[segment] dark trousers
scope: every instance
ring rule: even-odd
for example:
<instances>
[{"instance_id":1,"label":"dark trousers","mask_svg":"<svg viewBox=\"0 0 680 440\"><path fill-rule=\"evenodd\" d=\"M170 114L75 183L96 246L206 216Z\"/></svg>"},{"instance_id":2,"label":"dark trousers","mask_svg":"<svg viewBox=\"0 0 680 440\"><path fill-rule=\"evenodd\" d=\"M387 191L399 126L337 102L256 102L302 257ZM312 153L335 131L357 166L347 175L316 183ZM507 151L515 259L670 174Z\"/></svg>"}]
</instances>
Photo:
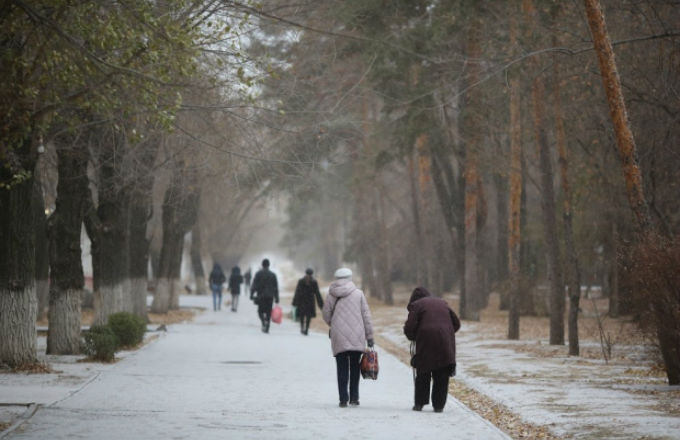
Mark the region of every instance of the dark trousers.
<instances>
[{"instance_id":1,"label":"dark trousers","mask_svg":"<svg viewBox=\"0 0 680 440\"><path fill-rule=\"evenodd\" d=\"M270 324L271 314L273 302L273 297L258 297L258 314L262 324L263 328L268 331Z\"/></svg>"},{"instance_id":2,"label":"dark trousers","mask_svg":"<svg viewBox=\"0 0 680 440\"><path fill-rule=\"evenodd\" d=\"M341 402L354 401L359 401L359 395L360 360L362 352L357 351L347 351L336 354L337 377L339 394L339 399ZM348 391L348 381L349 383L349 394Z\"/></svg>"},{"instance_id":3,"label":"dark trousers","mask_svg":"<svg viewBox=\"0 0 680 440\"><path fill-rule=\"evenodd\" d=\"M428 405L430 396L430 383L432 380L432 404L434 408L444 408L447 399L449 380L451 369L450 365L445 367L431 371L422 371L418 370L415 381L415 405Z\"/></svg>"},{"instance_id":4,"label":"dark trousers","mask_svg":"<svg viewBox=\"0 0 680 440\"><path fill-rule=\"evenodd\" d=\"M308 331L311 319L311 315L301 315L300 318L300 324L301 332L306 334Z\"/></svg>"}]
</instances>

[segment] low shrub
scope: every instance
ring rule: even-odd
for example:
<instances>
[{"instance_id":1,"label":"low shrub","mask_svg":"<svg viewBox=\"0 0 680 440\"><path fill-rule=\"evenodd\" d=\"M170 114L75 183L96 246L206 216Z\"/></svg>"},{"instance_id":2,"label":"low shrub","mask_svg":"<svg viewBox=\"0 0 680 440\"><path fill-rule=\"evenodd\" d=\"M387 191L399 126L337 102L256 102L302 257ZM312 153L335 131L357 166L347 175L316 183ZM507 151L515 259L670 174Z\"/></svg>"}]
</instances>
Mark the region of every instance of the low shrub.
<instances>
[{"instance_id":1,"label":"low shrub","mask_svg":"<svg viewBox=\"0 0 680 440\"><path fill-rule=\"evenodd\" d=\"M82 351L92 359L107 362L111 362L114 358L115 352L117 351L119 344L118 338L110 326L105 325L103 326L93 326L87 331L83 332L83 344Z\"/></svg>"},{"instance_id":2,"label":"low shrub","mask_svg":"<svg viewBox=\"0 0 680 440\"><path fill-rule=\"evenodd\" d=\"M142 342L146 328L146 322L139 316L126 312L119 312L109 316L108 321L108 326L111 328L118 338L120 345L124 347L130 347L135 346Z\"/></svg>"},{"instance_id":3,"label":"low shrub","mask_svg":"<svg viewBox=\"0 0 680 440\"><path fill-rule=\"evenodd\" d=\"M672 238L661 237L650 234L632 246L632 251L626 268L632 282L634 303L641 328L651 336L656 338L664 363L668 379L670 385L680 385L680 324L680 256L680 235Z\"/></svg>"}]
</instances>

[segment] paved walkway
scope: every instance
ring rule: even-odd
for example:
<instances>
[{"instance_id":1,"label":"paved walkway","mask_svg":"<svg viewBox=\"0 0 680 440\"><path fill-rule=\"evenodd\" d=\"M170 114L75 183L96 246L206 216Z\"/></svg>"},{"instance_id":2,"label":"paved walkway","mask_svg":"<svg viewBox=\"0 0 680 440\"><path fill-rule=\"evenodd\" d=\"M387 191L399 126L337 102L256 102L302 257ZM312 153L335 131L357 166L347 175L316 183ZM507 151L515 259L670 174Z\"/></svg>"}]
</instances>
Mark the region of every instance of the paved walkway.
<instances>
[{"instance_id":1,"label":"paved walkway","mask_svg":"<svg viewBox=\"0 0 680 440\"><path fill-rule=\"evenodd\" d=\"M218 312L207 311L188 324L172 325L160 338L102 371L73 394L66 394L44 406L40 406L31 418L5 438L10 439L262 439L426 439L505 439L505 435L450 396L443 414L434 414L430 405L421 413L411 411L413 387L411 369L379 348L381 370L378 381L360 380L360 408L339 408L334 363L327 334L301 335L296 324L286 319L281 325L273 324L269 335L261 332L253 304L242 297L241 309L236 314L224 309ZM206 297L182 297L184 304L208 306L210 299Z\"/></svg>"}]
</instances>

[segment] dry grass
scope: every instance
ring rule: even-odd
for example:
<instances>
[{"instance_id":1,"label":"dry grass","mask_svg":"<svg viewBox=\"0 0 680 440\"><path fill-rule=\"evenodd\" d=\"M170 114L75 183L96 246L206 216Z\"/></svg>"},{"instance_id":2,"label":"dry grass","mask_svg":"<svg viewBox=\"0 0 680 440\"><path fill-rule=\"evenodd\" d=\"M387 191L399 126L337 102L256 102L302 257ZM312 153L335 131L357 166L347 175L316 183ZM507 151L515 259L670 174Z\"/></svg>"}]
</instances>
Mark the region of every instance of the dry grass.
<instances>
[{"instance_id":1,"label":"dry grass","mask_svg":"<svg viewBox=\"0 0 680 440\"><path fill-rule=\"evenodd\" d=\"M496 402L487 396L478 392L453 379L449 383L449 392L457 399L484 418L505 432L513 438L518 439L528 438L535 439L558 440L561 438L554 435L545 427L523 422L518 415L510 411L507 407ZM376 341L380 347L388 351L406 364L408 364L410 355L400 347L384 338L377 336Z\"/></svg>"},{"instance_id":2,"label":"dry grass","mask_svg":"<svg viewBox=\"0 0 680 440\"><path fill-rule=\"evenodd\" d=\"M13 368L11 370L12 373L35 374L48 374L54 372L49 365L42 362L36 362L34 363L29 363L20 365Z\"/></svg>"},{"instance_id":3,"label":"dry grass","mask_svg":"<svg viewBox=\"0 0 680 440\"><path fill-rule=\"evenodd\" d=\"M167 314L162 314L148 313L148 317L151 324L158 325L165 325L174 324L182 322L191 322L195 316L199 311L199 309L180 309L178 310L169 310Z\"/></svg>"},{"instance_id":4,"label":"dry grass","mask_svg":"<svg viewBox=\"0 0 680 440\"><path fill-rule=\"evenodd\" d=\"M156 325L166 325L192 321L194 317L199 311L199 309L180 309L178 310L169 310L167 314L148 313L149 324ZM94 321L94 311L91 309L83 309L81 312L81 324L84 326L90 326ZM48 321L47 317L44 317L37 321L37 325L43 327L48 326Z\"/></svg>"},{"instance_id":5,"label":"dry grass","mask_svg":"<svg viewBox=\"0 0 680 440\"><path fill-rule=\"evenodd\" d=\"M609 339L611 354L609 362L628 367L624 375L609 378L611 383L649 383L650 379L661 384L665 383L665 374L657 354L648 338L628 316L616 319L607 316L608 299L581 299L579 321L580 358L575 364L592 365L592 359L600 360L604 358L601 342L601 335ZM549 317L522 316L520 320L520 335L523 343L505 343L508 324L508 313L499 309L499 295L491 294L488 305L481 313L479 322L463 322L464 327L474 326L474 339L496 341L495 346L524 353L536 358L568 357L568 346L549 346ZM470 408L514 438L559 439L547 427L524 423L518 415L489 397L467 387L454 379L450 386L450 393ZM411 289L397 286L394 291L394 306L386 306L381 301L369 298L374 324L378 328L402 326L407 314L406 307ZM680 410L680 392L641 391L635 391L646 394L658 401L658 409L670 415L677 415ZM407 364L410 357L407 351L383 338L377 337L378 344L398 357ZM630 357L628 350L632 346L643 346L647 349L641 354L647 357L644 363ZM444 298L454 310L459 310L458 297L447 293ZM565 333L567 328L565 320Z\"/></svg>"}]
</instances>

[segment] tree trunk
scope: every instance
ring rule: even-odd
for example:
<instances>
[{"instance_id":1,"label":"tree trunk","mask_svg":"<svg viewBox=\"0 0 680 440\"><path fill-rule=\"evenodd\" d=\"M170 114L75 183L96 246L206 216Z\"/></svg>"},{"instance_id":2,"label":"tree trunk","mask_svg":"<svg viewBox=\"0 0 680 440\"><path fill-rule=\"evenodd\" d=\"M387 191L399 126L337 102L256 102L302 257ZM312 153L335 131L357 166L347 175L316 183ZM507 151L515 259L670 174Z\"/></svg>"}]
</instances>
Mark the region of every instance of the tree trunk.
<instances>
[{"instance_id":1,"label":"tree trunk","mask_svg":"<svg viewBox=\"0 0 680 440\"><path fill-rule=\"evenodd\" d=\"M150 192L144 194L140 192L140 188L136 188L129 205L129 267L128 271L130 280L132 307L132 313L146 320L148 319L147 312L147 293L149 276L148 272L149 258L149 251L150 241L147 237L147 224L151 217L152 208L151 203L151 196Z\"/></svg>"},{"instance_id":2,"label":"tree trunk","mask_svg":"<svg viewBox=\"0 0 680 440\"><path fill-rule=\"evenodd\" d=\"M162 221L163 229L162 244L155 293L151 308L154 313L167 313L168 309L179 308L179 296L181 292L180 278L185 234L191 229L196 220L200 197L197 184L194 180L185 176L185 170L179 168L174 174L169 187L166 191L163 204Z\"/></svg>"},{"instance_id":3,"label":"tree trunk","mask_svg":"<svg viewBox=\"0 0 680 440\"><path fill-rule=\"evenodd\" d=\"M624 99L612 45L609 36L602 8L599 0L584 0L587 18L593 39L593 42L598 59L602 79L606 95L623 170L629 204L635 217L635 224L639 231L644 234L651 229L651 218L648 205L644 196L641 173L638 164L635 140L629 124L626 106Z\"/></svg>"},{"instance_id":4,"label":"tree trunk","mask_svg":"<svg viewBox=\"0 0 680 440\"><path fill-rule=\"evenodd\" d=\"M116 167L115 152L118 148L117 140L106 140L107 144L100 160L98 188L98 201L97 216L101 225L96 240L97 244L93 246L93 267L96 263L98 269L94 272L96 288L94 292L94 307L95 315L94 324L101 325L106 323L110 314L124 311L132 313L132 301L130 297L129 262L129 213L127 206L130 201L129 192L123 191L119 175L122 171Z\"/></svg>"},{"instance_id":5,"label":"tree trunk","mask_svg":"<svg viewBox=\"0 0 680 440\"><path fill-rule=\"evenodd\" d=\"M49 302L49 240L47 234L47 225L44 198L40 178L40 173L36 171L33 195L33 202L35 225L35 271L36 293L38 303L37 316L38 320L45 318L47 314Z\"/></svg>"},{"instance_id":6,"label":"tree trunk","mask_svg":"<svg viewBox=\"0 0 680 440\"><path fill-rule=\"evenodd\" d=\"M392 287L390 273L390 260L388 239L385 210L385 204L382 186L377 184L374 193L374 203L376 215L376 235L378 240L376 253L377 285L381 292L381 297L384 303L391 306L393 302Z\"/></svg>"},{"instance_id":7,"label":"tree trunk","mask_svg":"<svg viewBox=\"0 0 680 440\"><path fill-rule=\"evenodd\" d=\"M550 319L550 345L564 345L564 293L559 256L559 246L555 213L555 198L554 194L552 162L543 116L545 112L544 104L545 96L543 79L539 75L534 78L532 85L532 104L535 140L538 151L541 174L540 188L542 197L541 201L546 248L546 257L549 277ZM532 35L536 35L536 14L532 0L524 0L524 9ZM535 59L532 63L532 71L538 73L540 69Z\"/></svg>"},{"instance_id":8,"label":"tree trunk","mask_svg":"<svg viewBox=\"0 0 680 440\"><path fill-rule=\"evenodd\" d=\"M198 221L196 222L192 230L191 249L190 251L192 267L194 275L196 287L196 295L205 295L206 293L205 285L206 285L205 275L202 263L201 243L201 229Z\"/></svg>"},{"instance_id":9,"label":"tree trunk","mask_svg":"<svg viewBox=\"0 0 680 440\"><path fill-rule=\"evenodd\" d=\"M35 243L34 214L32 200L35 182L32 176L35 169L35 157L31 155L31 141L27 140L14 152L24 158L29 158L23 166L30 174L18 182L12 182L13 173L4 167L0 167L0 182L11 183L9 188L0 188L0 263L0 327L0 363L13 367L37 362L37 335L36 331L37 303L35 287Z\"/></svg>"},{"instance_id":10,"label":"tree trunk","mask_svg":"<svg viewBox=\"0 0 680 440\"><path fill-rule=\"evenodd\" d=\"M619 262L618 255L619 249L618 244L619 240L616 220L612 220L611 225L612 229L611 234L611 241L608 260L609 264L610 291L609 294L609 315L613 318L618 318L620 315L620 300L618 268Z\"/></svg>"},{"instance_id":11,"label":"tree trunk","mask_svg":"<svg viewBox=\"0 0 680 440\"><path fill-rule=\"evenodd\" d=\"M496 220L497 242L495 282L499 283L503 283L508 280L509 275L508 254L508 244L509 240L508 235L509 231L508 216L508 204L509 190L506 177L496 173L494 179L496 194ZM507 299L509 299L507 295L503 295L501 310L507 310L509 305ZM501 157L507 155L502 150L500 153Z\"/></svg>"},{"instance_id":12,"label":"tree trunk","mask_svg":"<svg viewBox=\"0 0 680 440\"><path fill-rule=\"evenodd\" d=\"M128 229L129 233L129 260L128 275L130 282L130 296L132 308L132 313L148 321L147 308L147 298L149 283L149 256L150 240L147 233L148 225L153 213L153 204L152 195L154 180L153 166L155 161L160 143L159 139L152 137L149 141L140 146L140 152L133 163L137 168L133 170L137 180L130 192L130 200L128 213L129 217Z\"/></svg>"},{"instance_id":13,"label":"tree trunk","mask_svg":"<svg viewBox=\"0 0 680 440\"><path fill-rule=\"evenodd\" d=\"M77 145L60 145L57 149L59 179L57 189L56 208L49 222L49 229L54 251L50 274L49 324L47 339L47 354L76 354L80 353L81 300L84 278L82 265L81 234L88 187L87 166L88 157L85 149Z\"/></svg>"},{"instance_id":14,"label":"tree trunk","mask_svg":"<svg viewBox=\"0 0 680 440\"><path fill-rule=\"evenodd\" d=\"M466 298L465 299L465 308L461 308L461 318L478 321L483 299L482 284L479 256L479 245L478 214L480 210L482 189L478 166L478 151L481 145L479 137L480 131L479 116L473 107L479 100L477 89L473 88L468 94L465 104L465 113L463 124L465 135L468 140L465 145L465 152L464 177L465 181L464 216L465 246L465 272L464 277ZM480 66L478 61L481 57L480 36L481 31L479 21L474 21L467 32L466 55L471 60L467 84L476 84L479 78Z\"/></svg>"},{"instance_id":15,"label":"tree trunk","mask_svg":"<svg viewBox=\"0 0 680 440\"><path fill-rule=\"evenodd\" d=\"M416 271L415 278L416 285L423 285L425 275L424 264L422 260L422 233L420 217L420 208L418 184L414 156L415 153L409 154L408 163L409 182L410 186L412 212L414 225L414 233L415 242L413 248L414 256L413 267Z\"/></svg>"},{"instance_id":16,"label":"tree trunk","mask_svg":"<svg viewBox=\"0 0 680 440\"><path fill-rule=\"evenodd\" d=\"M585 7L604 86L622 165L628 201L634 216L639 241L652 243L656 246L659 236L652 224L649 206L645 199L641 174L638 164L635 140L629 123L612 45L608 33L602 8L599 0L584 0ZM667 333L663 329L666 309L668 305L663 303L663 298L673 297L672 292L661 292L655 297L657 301L652 306L656 316L657 335L670 386L680 384L680 335ZM677 308L677 301L673 306Z\"/></svg>"},{"instance_id":17,"label":"tree trunk","mask_svg":"<svg viewBox=\"0 0 680 440\"><path fill-rule=\"evenodd\" d=\"M559 165L562 189L564 234L567 269L567 283L569 291L568 335L569 343L569 355L579 356L578 320L578 314L580 298L580 274L577 255L574 243L572 220L571 193L571 188L568 171L568 157L566 136L564 126L564 119L561 102L559 70L559 61L556 55L553 59L553 81L554 93L553 102L556 127L556 137L559 156ZM554 37L552 46L557 47L557 41Z\"/></svg>"},{"instance_id":18,"label":"tree trunk","mask_svg":"<svg viewBox=\"0 0 680 440\"><path fill-rule=\"evenodd\" d=\"M518 282L520 294L520 315L529 316L533 316L537 315L534 297L531 291L531 286L533 283L533 277L535 273L535 258L531 241L526 233L520 232L519 267L519 278ZM528 172L524 153L520 151L521 171L520 211L519 215L520 231L526 231L528 220L528 206L526 185L528 181L526 177Z\"/></svg>"},{"instance_id":19,"label":"tree trunk","mask_svg":"<svg viewBox=\"0 0 680 440\"><path fill-rule=\"evenodd\" d=\"M419 222L422 236L421 255L424 265L424 285L431 289L436 285L436 271L434 235L433 215L431 158L430 157L429 149L430 140L428 134L421 134L416 139L416 148L418 160L418 180L419 198L420 204L419 208L420 218ZM441 296L441 291L436 293Z\"/></svg>"},{"instance_id":20,"label":"tree trunk","mask_svg":"<svg viewBox=\"0 0 680 440\"><path fill-rule=\"evenodd\" d=\"M520 307L521 299L520 280L521 276L520 269L520 254L521 238L520 218L522 191L522 162L520 88L519 71L510 72L510 101L509 105L510 121L510 156L508 228L508 266L510 282L509 295L508 339L518 340L520 336ZM517 21L511 13L510 24L510 42L513 55L517 53Z\"/></svg>"}]
</instances>

